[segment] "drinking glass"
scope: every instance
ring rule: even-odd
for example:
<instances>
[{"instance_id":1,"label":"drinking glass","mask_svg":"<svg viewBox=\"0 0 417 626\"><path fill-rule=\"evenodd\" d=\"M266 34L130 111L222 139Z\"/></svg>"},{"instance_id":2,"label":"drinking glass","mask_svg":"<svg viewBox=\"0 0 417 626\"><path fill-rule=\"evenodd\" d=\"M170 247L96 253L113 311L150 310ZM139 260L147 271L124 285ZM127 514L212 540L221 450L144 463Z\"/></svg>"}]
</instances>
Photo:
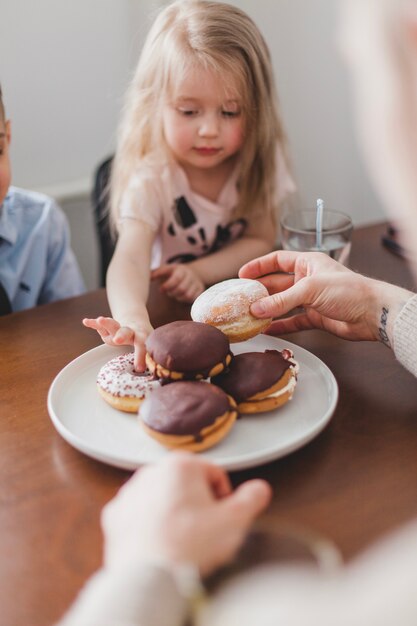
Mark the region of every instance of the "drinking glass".
<instances>
[{"instance_id":1,"label":"drinking glass","mask_svg":"<svg viewBox=\"0 0 417 626\"><path fill-rule=\"evenodd\" d=\"M317 238L316 225L317 211L310 209L288 211L281 219L281 242L283 250L306 251L320 251L326 253L332 258L346 265L350 254L353 225L351 218L346 213L324 209L322 217L322 229L321 238Z\"/></svg>"}]
</instances>

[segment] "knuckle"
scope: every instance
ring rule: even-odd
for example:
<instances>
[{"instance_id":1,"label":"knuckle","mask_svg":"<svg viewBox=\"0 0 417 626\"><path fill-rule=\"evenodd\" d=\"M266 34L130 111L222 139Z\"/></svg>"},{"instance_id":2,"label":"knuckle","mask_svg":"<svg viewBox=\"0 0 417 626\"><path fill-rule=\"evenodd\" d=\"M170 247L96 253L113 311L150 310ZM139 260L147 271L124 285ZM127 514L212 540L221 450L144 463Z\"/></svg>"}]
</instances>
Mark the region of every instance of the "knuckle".
<instances>
[{"instance_id":1,"label":"knuckle","mask_svg":"<svg viewBox=\"0 0 417 626\"><path fill-rule=\"evenodd\" d=\"M282 293L276 293L271 296L265 300L265 306L267 311L269 311L273 308L281 308L283 305L283 298L281 294Z\"/></svg>"}]
</instances>

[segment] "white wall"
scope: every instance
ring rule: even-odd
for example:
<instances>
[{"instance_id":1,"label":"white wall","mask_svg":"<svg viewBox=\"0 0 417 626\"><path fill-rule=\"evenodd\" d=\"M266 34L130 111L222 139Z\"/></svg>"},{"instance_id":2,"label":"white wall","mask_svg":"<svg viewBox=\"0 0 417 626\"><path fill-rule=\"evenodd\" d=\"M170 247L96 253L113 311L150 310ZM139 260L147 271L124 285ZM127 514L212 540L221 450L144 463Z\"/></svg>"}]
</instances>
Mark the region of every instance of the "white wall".
<instances>
[{"instance_id":1,"label":"white wall","mask_svg":"<svg viewBox=\"0 0 417 626\"><path fill-rule=\"evenodd\" d=\"M53 195L62 196L87 190L95 164L113 150L121 99L149 23L149 15L159 2L148 0L62 0L2 0L0 16L0 76L8 113L13 121L13 140L12 153L15 184L47 191ZM259 26L271 49L279 92L303 204L313 206L317 197L323 197L327 205L349 212L357 224L381 219L383 214L367 180L355 142L346 72L335 45L336 19L339 0L231 0L251 15Z\"/></svg>"},{"instance_id":2,"label":"white wall","mask_svg":"<svg viewBox=\"0 0 417 626\"><path fill-rule=\"evenodd\" d=\"M231 3L245 10L259 26L269 46L274 64L278 92L296 173L302 205L314 208L317 197L324 198L325 205L351 214L357 224L384 219L383 211L369 183L362 159L357 146L351 106L347 72L337 46L337 29L340 0L232 0Z\"/></svg>"},{"instance_id":3,"label":"white wall","mask_svg":"<svg viewBox=\"0 0 417 626\"><path fill-rule=\"evenodd\" d=\"M0 81L2 85L7 114L12 120L12 144L13 182L18 185L46 191L61 196L86 191L90 185L91 174L98 161L114 150L114 141L121 101L137 52L134 44L141 32L152 2L121 0L40 0L31 3L26 0L2 0L0 14Z\"/></svg>"}]
</instances>

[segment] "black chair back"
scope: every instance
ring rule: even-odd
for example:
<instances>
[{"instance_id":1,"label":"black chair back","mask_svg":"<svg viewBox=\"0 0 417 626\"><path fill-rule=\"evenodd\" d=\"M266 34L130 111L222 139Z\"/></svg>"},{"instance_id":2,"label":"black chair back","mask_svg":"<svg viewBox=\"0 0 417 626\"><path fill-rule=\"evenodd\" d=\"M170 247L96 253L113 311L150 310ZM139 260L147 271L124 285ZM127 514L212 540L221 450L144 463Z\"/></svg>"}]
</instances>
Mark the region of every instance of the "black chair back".
<instances>
[{"instance_id":1,"label":"black chair back","mask_svg":"<svg viewBox=\"0 0 417 626\"><path fill-rule=\"evenodd\" d=\"M100 163L96 170L94 178L94 185L92 195L92 199L96 229L98 238L100 259L100 273L99 278L101 287L105 287L106 272L114 251L116 241L111 235L109 224L109 185L113 156L110 156Z\"/></svg>"}]
</instances>

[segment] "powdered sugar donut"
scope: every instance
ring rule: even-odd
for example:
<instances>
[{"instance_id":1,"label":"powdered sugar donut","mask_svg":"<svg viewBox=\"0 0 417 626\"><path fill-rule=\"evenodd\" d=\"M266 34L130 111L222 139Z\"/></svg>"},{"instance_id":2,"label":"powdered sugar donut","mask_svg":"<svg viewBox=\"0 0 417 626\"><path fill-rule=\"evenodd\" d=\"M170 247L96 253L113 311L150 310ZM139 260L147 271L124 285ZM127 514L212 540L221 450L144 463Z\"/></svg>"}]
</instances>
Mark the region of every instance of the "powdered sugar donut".
<instances>
[{"instance_id":1,"label":"powdered sugar donut","mask_svg":"<svg viewBox=\"0 0 417 626\"><path fill-rule=\"evenodd\" d=\"M255 280L238 278L223 281L214 285L202 293L194 302L191 309L191 316L194 321L202 322L216 327L228 336L230 343L246 340L266 330L273 319L257 319L250 312L249 308L252 303L261 298L269 295L265 285Z\"/></svg>"},{"instance_id":2,"label":"powdered sugar donut","mask_svg":"<svg viewBox=\"0 0 417 626\"><path fill-rule=\"evenodd\" d=\"M152 389L158 383L150 372L139 373L134 370L134 353L132 352L114 358L106 363L100 370L97 379L97 384L98 390L102 397L112 406L117 409L122 411L136 413L140 404Z\"/></svg>"}]
</instances>

